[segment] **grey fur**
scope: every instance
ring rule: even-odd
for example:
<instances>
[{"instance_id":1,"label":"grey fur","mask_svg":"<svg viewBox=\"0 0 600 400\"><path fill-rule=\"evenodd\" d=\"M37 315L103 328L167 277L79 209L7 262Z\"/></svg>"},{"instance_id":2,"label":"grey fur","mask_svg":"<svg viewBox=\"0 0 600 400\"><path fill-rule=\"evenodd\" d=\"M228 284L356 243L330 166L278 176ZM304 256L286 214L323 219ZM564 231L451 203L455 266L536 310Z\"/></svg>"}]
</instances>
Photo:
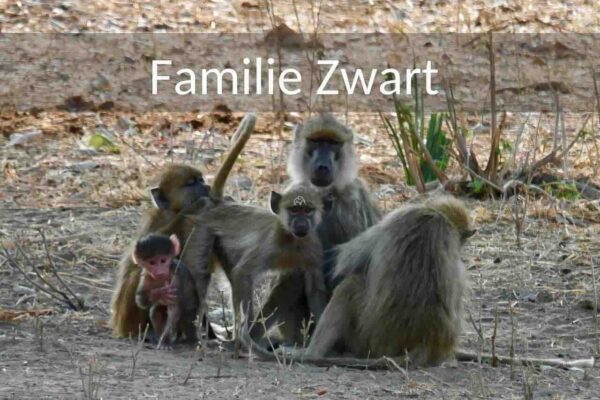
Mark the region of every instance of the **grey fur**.
<instances>
[{"instance_id":1,"label":"grey fur","mask_svg":"<svg viewBox=\"0 0 600 400\"><path fill-rule=\"evenodd\" d=\"M334 292L333 296L316 328L306 356L316 358L331 355L341 344L341 350L350 352L358 357L401 356L407 350L412 360L419 364L437 363L452 353L462 328L464 300L467 290L465 268L459 257L463 236L468 227L455 226L456 218L447 211L465 214L454 199L442 199L435 202L418 205L409 205L391 213L379 223L340 247L335 273L345 278Z\"/></svg>"},{"instance_id":2,"label":"grey fur","mask_svg":"<svg viewBox=\"0 0 600 400\"><path fill-rule=\"evenodd\" d=\"M232 283L235 315L239 318L242 312L252 321L253 317L251 302L252 298L253 282L257 275L267 270L276 270L284 273L299 270L304 271L313 278L315 295L322 300L314 303L312 312L319 315L326 306L326 294L323 280L319 267L321 265L322 247L316 232L316 226L320 222L323 211L323 204L317 192L309 186L300 184L289 187L282 195L279 216L264 208L230 203L225 203L204 212L193 218L195 224L199 229L200 239L194 239L201 250L197 253L202 261L210 258L211 247L205 244L213 242L207 238L212 237L216 240L215 255ZM310 206L315 208L312 224L311 233L301 238L295 237L288 229L288 220L287 207L291 205L298 196L302 196Z\"/></svg>"},{"instance_id":3,"label":"grey fur","mask_svg":"<svg viewBox=\"0 0 600 400\"><path fill-rule=\"evenodd\" d=\"M185 335L185 342L194 343L197 341L195 322L200 304L192 276L188 268L176 259L174 259L171 266L171 270L174 274L172 284L177 290L177 302L176 307L168 306L168 319L166 325L166 332L156 332L161 341L165 337L176 341L181 339ZM161 305L157 304L151 304L147 298L144 289L147 273L144 269L141 274L136 294L136 303L140 308L145 309L150 308L150 316L154 313L153 308ZM164 343L168 345L171 343Z\"/></svg>"},{"instance_id":4,"label":"grey fur","mask_svg":"<svg viewBox=\"0 0 600 400\"><path fill-rule=\"evenodd\" d=\"M325 277L329 295L336 283L331 277L335 256L335 246L346 242L381 220L381 212L366 185L357 175L357 166L354 152L353 133L351 129L337 121L330 114L323 114L310 119L296 129L288 161L288 172L293 182L311 185L309 158L306 147L307 141L315 135L320 136L325 132L326 136L330 137L343 144L340 156L335 169L335 177L331 186L316 188L323 197L328 197L332 202L332 208L324 217L318 228L318 234L322 244L324 253L324 261L321 269ZM252 338L261 338L275 321L284 322L280 329L284 338L298 343L302 339L299 331L302 321L311 318L306 306L310 301L303 294L302 288L303 282L302 274L297 273L279 275L272 288L271 292L263 308L262 315L273 315L265 326L254 326L251 332Z\"/></svg>"}]
</instances>

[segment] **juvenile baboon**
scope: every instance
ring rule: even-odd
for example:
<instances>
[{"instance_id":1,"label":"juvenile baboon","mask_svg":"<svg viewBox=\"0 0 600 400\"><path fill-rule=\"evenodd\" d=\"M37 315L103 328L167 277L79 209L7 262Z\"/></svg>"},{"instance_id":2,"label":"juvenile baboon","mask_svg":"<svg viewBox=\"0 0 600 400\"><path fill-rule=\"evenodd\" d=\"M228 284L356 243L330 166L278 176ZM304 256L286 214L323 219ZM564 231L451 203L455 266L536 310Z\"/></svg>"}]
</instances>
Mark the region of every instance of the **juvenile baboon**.
<instances>
[{"instance_id":1,"label":"juvenile baboon","mask_svg":"<svg viewBox=\"0 0 600 400\"><path fill-rule=\"evenodd\" d=\"M341 246L337 259L336 274L342 278L316 327L309 346L295 357L314 360L340 353L348 352L355 357L369 358L402 356L407 353L411 361L419 366L439 363L453 354L461 329L465 294L467 286L464 266L460 258L460 250L466 239L474 233L470 226L469 215L462 201L442 195L419 205L407 205L389 214L380 222L352 240ZM257 347L258 353L268 356L268 350ZM241 335L246 345L251 338Z\"/></svg>"},{"instance_id":2,"label":"juvenile baboon","mask_svg":"<svg viewBox=\"0 0 600 400\"><path fill-rule=\"evenodd\" d=\"M323 197L330 199L333 205L318 227L318 233L324 252L322 269L326 280L328 292L331 293L336 283L332 273L335 262L335 246L346 242L379 221L381 217L381 213L364 182L358 177L357 166L354 152L353 131L329 114L324 114L309 119L303 124L296 127L288 162L288 173L294 183L309 183L318 189ZM310 316L307 309L308 299L303 295L296 295L303 292L302 287L304 279L301 272L280 276L275 282L261 313L265 316L273 315L265 324L255 325L250 333L254 339L262 337L275 320L283 321L280 330L284 339L300 342L302 321L308 321Z\"/></svg>"},{"instance_id":3,"label":"juvenile baboon","mask_svg":"<svg viewBox=\"0 0 600 400\"><path fill-rule=\"evenodd\" d=\"M169 348L173 341L184 337L187 342L194 343L197 339L194 322L198 313L199 302L193 279L189 270L176 258L181 248L180 243L176 235L169 236L154 234L149 234L140 239L136 245L132 257L133 261L141 268L141 274L136 292L136 304L143 309L149 309L149 315L152 327L158 339L157 348Z\"/></svg>"},{"instance_id":4,"label":"juvenile baboon","mask_svg":"<svg viewBox=\"0 0 600 400\"><path fill-rule=\"evenodd\" d=\"M215 255L229 278L232 286L234 313L239 323L242 311L248 320L253 320L252 300L254 279L261 273L270 270L284 274L290 271L299 270L304 271L306 280L301 287L305 290L309 290L309 310L318 318L326 305L327 297L323 278L320 267L322 259L322 247L316 232L316 228L329 207L329 203L323 201L318 192L308 184L294 184L287 188L282 195L272 191L270 201L271 212L263 208L230 203L224 203L191 218L200 229L217 240ZM205 254L202 258L206 260L210 251L210 247L205 247ZM202 237L199 242L206 243L206 238Z\"/></svg>"},{"instance_id":5,"label":"juvenile baboon","mask_svg":"<svg viewBox=\"0 0 600 400\"><path fill-rule=\"evenodd\" d=\"M206 185L202 173L197 169L182 165L172 165L167 167L161 177L159 186L151 190L152 198L157 208L148 211L143 224L131 246L125 253L119 266L116 283L111 302L111 325L114 337L130 337L140 334L149 321L148 311L139 308L135 302L135 295L140 276L140 270L133 262L131 256L135 244L139 238L151 232L157 232L168 235L175 234L185 243L193 229L185 220L185 216L194 214L205 208L220 203L226 179L242 149L248 140L254 128L256 117L252 114L247 114L233 137L237 139L217 173L212 187ZM198 293L202 293L206 284L206 272L195 267L193 250L181 255L194 277Z\"/></svg>"}]
</instances>

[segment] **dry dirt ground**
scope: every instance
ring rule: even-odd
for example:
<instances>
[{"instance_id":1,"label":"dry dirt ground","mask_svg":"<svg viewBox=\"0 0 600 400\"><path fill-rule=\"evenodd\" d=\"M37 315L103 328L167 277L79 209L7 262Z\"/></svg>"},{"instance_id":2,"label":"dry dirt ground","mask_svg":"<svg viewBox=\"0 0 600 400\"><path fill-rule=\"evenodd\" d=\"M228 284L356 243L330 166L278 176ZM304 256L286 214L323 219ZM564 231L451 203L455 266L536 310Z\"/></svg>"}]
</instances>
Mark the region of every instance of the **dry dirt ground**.
<instances>
[{"instance_id":1,"label":"dry dirt ground","mask_svg":"<svg viewBox=\"0 0 600 400\"><path fill-rule=\"evenodd\" d=\"M85 302L88 309L82 312L67 311L42 295L36 295L27 282L3 261L0 267L0 313L5 313L0 324L0 398L82 398L90 395L105 398L274 398L520 398L530 391L538 398L595 398L598 392L598 370L515 367L505 366L494 368L488 365L449 362L439 367L408 371L408 379L400 371L370 371L295 365L290 366L250 359L233 360L229 352L208 345L203 352L190 348L177 348L172 351L157 351L136 341L112 339L107 324L111 285L119 253L105 250L123 248L134 232L133 225L140 214L140 210L129 208L13 209L4 203L0 218L0 232L10 237L22 235L21 247L31 252L32 262L45 265L41 237L34 229L42 228L47 237L51 255L60 275ZM467 321L460 345L474 351L482 348L488 353L496 314L498 321L496 344L498 354L507 356L512 342L517 355L539 357L588 358L597 350L599 333L593 317L592 256L600 254L599 225L570 226L535 217L527 219L521 247L517 249L513 226L505 203L473 202L473 206L481 215L478 233L466 248L465 254L473 293L468 305L473 322ZM16 314L9 318L8 311L15 310L38 310L41 315ZM482 343L477 333L480 328L485 339ZM210 309L220 309L215 300Z\"/></svg>"}]
</instances>

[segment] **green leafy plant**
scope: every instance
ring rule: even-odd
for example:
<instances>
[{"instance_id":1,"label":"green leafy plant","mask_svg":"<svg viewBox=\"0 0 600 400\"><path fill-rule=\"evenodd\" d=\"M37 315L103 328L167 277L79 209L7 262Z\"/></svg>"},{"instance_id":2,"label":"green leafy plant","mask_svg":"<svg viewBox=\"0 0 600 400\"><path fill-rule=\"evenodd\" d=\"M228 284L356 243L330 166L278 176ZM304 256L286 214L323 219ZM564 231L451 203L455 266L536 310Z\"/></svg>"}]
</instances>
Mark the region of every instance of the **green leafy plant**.
<instances>
[{"instance_id":1,"label":"green leafy plant","mask_svg":"<svg viewBox=\"0 0 600 400\"><path fill-rule=\"evenodd\" d=\"M447 149L450 144L450 140L448 140L446 132L441 128L446 115L434 113L430 115L426 141L426 146L438 168L443 171L447 169L449 158L449 154ZM434 171L427 163L425 159L421 155L420 162L421 170L423 174L425 182L429 182L437 179Z\"/></svg>"},{"instance_id":2,"label":"green leafy plant","mask_svg":"<svg viewBox=\"0 0 600 400\"><path fill-rule=\"evenodd\" d=\"M571 182L557 181L559 182L555 182L547 183L541 186L548 192L551 193L554 197L563 199L568 200L576 200L581 198L581 194L575 184Z\"/></svg>"},{"instance_id":3,"label":"green leafy plant","mask_svg":"<svg viewBox=\"0 0 600 400\"><path fill-rule=\"evenodd\" d=\"M471 191L473 194L480 195L484 193L485 189L485 185L483 181L477 178L475 178L475 179L469 182L467 186Z\"/></svg>"},{"instance_id":4,"label":"green leafy plant","mask_svg":"<svg viewBox=\"0 0 600 400\"><path fill-rule=\"evenodd\" d=\"M418 82L414 77L412 82L415 102L414 113L409 105L401 101L397 96L393 96L396 117L396 121L380 113L384 126L404 170L406 183L410 185L415 185L420 192L424 192L426 183L438 179L443 182L447 179L444 173L448 165L449 158L448 149L450 143L446 131L442 128L446 115L442 113L432 113L427 122L427 130L425 130L425 114L423 104L423 95L418 89Z\"/></svg>"}]
</instances>

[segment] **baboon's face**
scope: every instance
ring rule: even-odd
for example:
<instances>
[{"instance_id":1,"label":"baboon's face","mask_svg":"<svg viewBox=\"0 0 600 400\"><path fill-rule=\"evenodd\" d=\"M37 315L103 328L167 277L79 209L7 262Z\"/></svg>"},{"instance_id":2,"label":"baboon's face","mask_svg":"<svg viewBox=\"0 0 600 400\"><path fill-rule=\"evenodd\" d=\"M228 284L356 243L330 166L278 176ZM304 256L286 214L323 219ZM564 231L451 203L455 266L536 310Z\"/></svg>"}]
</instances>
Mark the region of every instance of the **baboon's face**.
<instances>
[{"instance_id":1,"label":"baboon's face","mask_svg":"<svg viewBox=\"0 0 600 400\"><path fill-rule=\"evenodd\" d=\"M173 260L173 254L165 254L163 255L157 255L141 261L139 265L148 272L151 278L160 282L167 282L170 277L170 268L172 264Z\"/></svg>"},{"instance_id":2,"label":"baboon's face","mask_svg":"<svg viewBox=\"0 0 600 400\"><path fill-rule=\"evenodd\" d=\"M190 205L200 198L209 196L210 188L205 182L203 177L200 173L189 177L178 189L180 195L183 200L184 206L185 207Z\"/></svg>"},{"instance_id":3,"label":"baboon's face","mask_svg":"<svg viewBox=\"0 0 600 400\"><path fill-rule=\"evenodd\" d=\"M190 205L200 198L209 196L210 188L205 182L202 173L195 169L187 167L175 167L170 170L162 177L160 186L151 190L154 201L158 208L176 211Z\"/></svg>"},{"instance_id":4,"label":"baboon's face","mask_svg":"<svg viewBox=\"0 0 600 400\"><path fill-rule=\"evenodd\" d=\"M306 237L311 231L315 225L315 219L316 209L308 205L298 206L297 204L286 209L288 216L288 229L295 237L300 238Z\"/></svg>"},{"instance_id":5,"label":"baboon's face","mask_svg":"<svg viewBox=\"0 0 600 400\"><path fill-rule=\"evenodd\" d=\"M310 178L312 184L319 187L327 187L333 183L338 172L342 147L342 143L329 139L308 139L306 145L306 155L309 160Z\"/></svg>"}]
</instances>

